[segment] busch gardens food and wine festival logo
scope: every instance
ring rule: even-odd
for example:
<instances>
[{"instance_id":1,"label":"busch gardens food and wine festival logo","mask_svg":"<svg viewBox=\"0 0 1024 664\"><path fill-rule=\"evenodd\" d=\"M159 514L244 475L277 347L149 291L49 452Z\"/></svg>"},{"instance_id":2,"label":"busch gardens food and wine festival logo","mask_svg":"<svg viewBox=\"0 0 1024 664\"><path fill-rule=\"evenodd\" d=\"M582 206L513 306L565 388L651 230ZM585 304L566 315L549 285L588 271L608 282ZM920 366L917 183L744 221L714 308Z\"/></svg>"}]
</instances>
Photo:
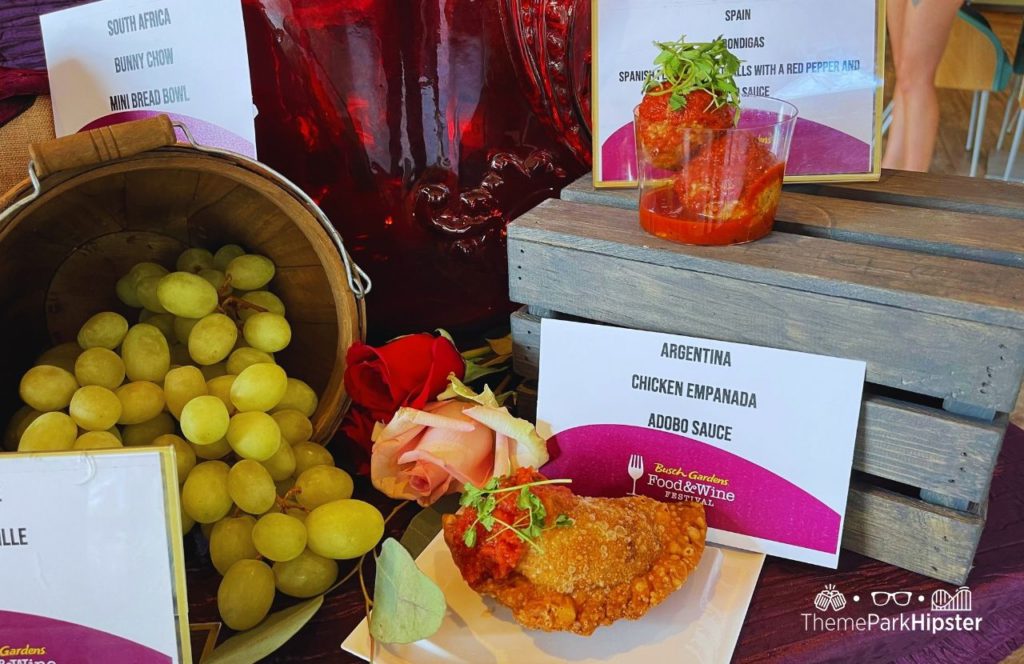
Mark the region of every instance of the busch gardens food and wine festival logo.
<instances>
[{"instance_id":1,"label":"busch gardens food and wine festival logo","mask_svg":"<svg viewBox=\"0 0 1024 664\"><path fill-rule=\"evenodd\" d=\"M944 632L978 632L984 618L972 615L972 594L970 588L962 586L953 592L941 588L933 592L930 597L908 591L877 590L864 597L857 595L848 597L833 584L827 584L813 599L814 610L801 614L805 630L816 632L865 632L875 630L885 632L916 631L936 634ZM895 606L900 607L921 607L919 612L888 616L881 615L874 611L859 616L851 615L850 608L869 601L875 607Z\"/></svg>"}]
</instances>

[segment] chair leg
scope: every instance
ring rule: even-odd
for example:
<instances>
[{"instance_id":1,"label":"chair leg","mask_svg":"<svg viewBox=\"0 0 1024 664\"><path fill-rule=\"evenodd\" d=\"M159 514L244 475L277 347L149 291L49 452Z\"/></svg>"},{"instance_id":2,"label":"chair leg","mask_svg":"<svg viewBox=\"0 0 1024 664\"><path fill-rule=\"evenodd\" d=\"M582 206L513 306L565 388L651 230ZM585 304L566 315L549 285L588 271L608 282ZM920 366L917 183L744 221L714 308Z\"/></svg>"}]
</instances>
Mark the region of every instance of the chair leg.
<instances>
[{"instance_id":1,"label":"chair leg","mask_svg":"<svg viewBox=\"0 0 1024 664\"><path fill-rule=\"evenodd\" d=\"M1024 134L1024 111L1018 115L1014 137L1012 142L1004 173L1004 180L1009 181L1011 176Z\"/></svg>"},{"instance_id":2,"label":"chair leg","mask_svg":"<svg viewBox=\"0 0 1024 664\"><path fill-rule=\"evenodd\" d=\"M1014 74L1008 87L1008 95L1003 118L998 135L997 151L1002 149L1006 135L1011 132L1014 109L1018 106L1015 102L1019 94L1019 87L1024 81L1024 75L1020 75Z\"/></svg>"},{"instance_id":3,"label":"chair leg","mask_svg":"<svg viewBox=\"0 0 1024 664\"><path fill-rule=\"evenodd\" d=\"M974 143L974 134L979 105L980 92L978 91L973 92L972 105L967 133L967 138L965 146L965 150L970 151Z\"/></svg>"},{"instance_id":4,"label":"chair leg","mask_svg":"<svg viewBox=\"0 0 1024 664\"><path fill-rule=\"evenodd\" d=\"M978 174L978 169L988 106L990 98L990 91L985 90L981 94L981 98L977 120L970 171L970 176L974 177Z\"/></svg>"}]
</instances>

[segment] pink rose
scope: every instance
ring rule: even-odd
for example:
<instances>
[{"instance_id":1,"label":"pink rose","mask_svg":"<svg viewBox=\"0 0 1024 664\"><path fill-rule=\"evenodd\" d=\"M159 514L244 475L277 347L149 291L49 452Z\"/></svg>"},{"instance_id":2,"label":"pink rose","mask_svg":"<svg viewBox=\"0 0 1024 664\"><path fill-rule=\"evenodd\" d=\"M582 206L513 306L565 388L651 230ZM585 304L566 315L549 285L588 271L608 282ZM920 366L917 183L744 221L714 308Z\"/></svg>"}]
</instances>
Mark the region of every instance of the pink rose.
<instances>
[{"instance_id":1,"label":"pink rose","mask_svg":"<svg viewBox=\"0 0 1024 664\"><path fill-rule=\"evenodd\" d=\"M459 491L466 483L481 487L495 476L503 476L522 466L540 467L548 460L546 445L531 423L512 416L497 400L488 387L479 396L452 375L450 389L438 397L439 401L426 404L423 409L400 408L386 425L378 424L374 431L371 461L371 478L375 487L390 497L416 500L423 506L430 505L444 494Z\"/></svg>"}]
</instances>

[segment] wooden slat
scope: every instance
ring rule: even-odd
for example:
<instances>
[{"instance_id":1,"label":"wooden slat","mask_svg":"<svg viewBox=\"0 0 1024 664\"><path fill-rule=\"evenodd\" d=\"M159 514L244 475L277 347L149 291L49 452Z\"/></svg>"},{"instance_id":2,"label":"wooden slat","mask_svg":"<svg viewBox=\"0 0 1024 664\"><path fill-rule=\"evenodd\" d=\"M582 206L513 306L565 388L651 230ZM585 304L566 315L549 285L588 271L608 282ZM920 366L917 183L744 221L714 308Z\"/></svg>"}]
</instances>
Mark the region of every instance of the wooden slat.
<instances>
[{"instance_id":1,"label":"wooden slat","mask_svg":"<svg viewBox=\"0 0 1024 664\"><path fill-rule=\"evenodd\" d=\"M856 481L851 486L847 507L842 547L900 567L955 584L962 584L970 571L979 538L984 526L984 517L933 505L874 486Z\"/></svg>"},{"instance_id":2,"label":"wooden slat","mask_svg":"<svg viewBox=\"0 0 1024 664\"><path fill-rule=\"evenodd\" d=\"M570 247L594 254L619 257L650 264L717 275L791 289L894 306L911 310L1024 329L1024 271L1015 268L776 232L754 243L725 247L706 247L682 245L645 234L639 227L635 212L550 199L509 225L509 237L557 246Z\"/></svg>"},{"instance_id":3,"label":"wooden slat","mask_svg":"<svg viewBox=\"0 0 1024 664\"><path fill-rule=\"evenodd\" d=\"M1024 226L1018 218L936 210L823 196L787 191L782 196L776 219L776 231L911 251L1016 267L1024 267ZM562 191L562 200L633 210L637 209L637 194L635 190L609 189L594 189L588 177L575 182Z\"/></svg>"},{"instance_id":4,"label":"wooden slat","mask_svg":"<svg viewBox=\"0 0 1024 664\"><path fill-rule=\"evenodd\" d=\"M1007 425L1005 415L994 424L954 416L939 410L876 395L869 392L865 397L859 424L853 463L854 469L880 477L977 503L983 502L987 496L993 470ZM537 379L540 353L540 319L521 310L511 315L514 367L516 374L528 379ZM527 398L526 403L536 408L535 400Z\"/></svg>"},{"instance_id":5,"label":"wooden slat","mask_svg":"<svg viewBox=\"0 0 1024 664\"><path fill-rule=\"evenodd\" d=\"M868 381L918 393L1008 412L1015 403L1024 370L1024 331L811 292L727 276L598 253L607 250L642 256L687 265L686 253L655 252L643 247L633 247L548 232L533 225L540 217L530 214L509 226L510 299L597 321L652 330L868 361ZM697 260L697 267L717 268L726 261Z\"/></svg>"},{"instance_id":6,"label":"wooden slat","mask_svg":"<svg viewBox=\"0 0 1024 664\"><path fill-rule=\"evenodd\" d=\"M1014 183L1007 183L980 178L959 177L954 175L924 174L891 170L885 170L879 182L809 184L790 186L790 190L808 193L941 210L947 210L977 214L1002 216L1024 219L1024 186Z\"/></svg>"}]
</instances>

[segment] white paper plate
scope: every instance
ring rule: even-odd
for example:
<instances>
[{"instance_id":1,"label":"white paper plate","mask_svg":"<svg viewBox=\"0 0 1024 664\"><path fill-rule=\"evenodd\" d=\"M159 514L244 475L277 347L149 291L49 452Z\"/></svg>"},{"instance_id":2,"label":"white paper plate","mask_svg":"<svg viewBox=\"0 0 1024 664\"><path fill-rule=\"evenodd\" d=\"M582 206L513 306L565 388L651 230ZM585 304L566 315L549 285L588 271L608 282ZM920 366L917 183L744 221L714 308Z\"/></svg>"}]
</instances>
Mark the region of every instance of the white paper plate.
<instances>
[{"instance_id":1,"label":"white paper plate","mask_svg":"<svg viewBox=\"0 0 1024 664\"><path fill-rule=\"evenodd\" d=\"M700 564L681 589L638 621L623 620L599 629L588 638L568 633L548 633L525 629L515 622L509 610L490 599L482 597L466 585L439 533L416 560L421 570L441 587L449 607L441 628L432 638L406 645L377 646L374 662L382 664L410 663L419 664L462 662L477 664L599 663L676 662L708 664L726 664L730 661L765 555L708 545ZM368 661L370 642L365 618L340 647Z\"/></svg>"}]
</instances>

